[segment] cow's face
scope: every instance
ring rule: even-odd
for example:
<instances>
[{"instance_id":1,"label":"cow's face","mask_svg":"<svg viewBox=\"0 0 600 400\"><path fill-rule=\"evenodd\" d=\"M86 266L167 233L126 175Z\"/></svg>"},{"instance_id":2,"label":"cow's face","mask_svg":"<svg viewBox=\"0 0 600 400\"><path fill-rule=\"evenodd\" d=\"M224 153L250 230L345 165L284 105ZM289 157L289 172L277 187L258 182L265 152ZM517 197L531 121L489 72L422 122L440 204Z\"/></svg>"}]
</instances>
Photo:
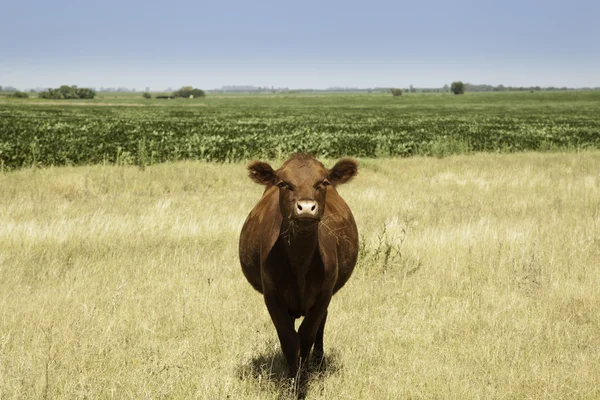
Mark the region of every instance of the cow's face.
<instances>
[{"instance_id":1,"label":"cow's face","mask_svg":"<svg viewBox=\"0 0 600 400\"><path fill-rule=\"evenodd\" d=\"M356 175L358 166L356 161L351 159L342 159L330 170L326 169L320 162L310 156L302 155L296 155L286 162L279 170L275 171L267 163L255 161L249 165L250 176L255 182L269 186L277 186L279 190L279 202L282 216L298 227L306 227L314 225L320 221L325 210L327 191L329 186L334 186L346 182Z\"/></svg>"}]
</instances>

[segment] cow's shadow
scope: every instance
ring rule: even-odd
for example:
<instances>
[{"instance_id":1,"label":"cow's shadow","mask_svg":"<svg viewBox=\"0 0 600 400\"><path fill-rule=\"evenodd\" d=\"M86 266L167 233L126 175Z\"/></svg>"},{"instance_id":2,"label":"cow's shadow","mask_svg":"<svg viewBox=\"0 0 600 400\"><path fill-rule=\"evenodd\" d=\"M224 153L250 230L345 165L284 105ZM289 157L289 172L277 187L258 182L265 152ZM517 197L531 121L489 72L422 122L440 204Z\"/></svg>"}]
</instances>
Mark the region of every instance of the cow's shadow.
<instances>
[{"instance_id":1,"label":"cow's shadow","mask_svg":"<svg viewBox=\"0 0 600 400\"><path fill-rule=\"evenodd\" d=\"M336 349L326 349L325 357L318 363L309 363L304 379L300 379L295 382L288 377L287 372L287 364L279 346L271 345L261 350L250 359L241 364L238 368L238 377L243 380L254 380L264 390L276 392L279 399L288 399L305 398L310 386L323 380L329 376L338 372L341 368L339 353Z\"/></svg>"}]
</instances>

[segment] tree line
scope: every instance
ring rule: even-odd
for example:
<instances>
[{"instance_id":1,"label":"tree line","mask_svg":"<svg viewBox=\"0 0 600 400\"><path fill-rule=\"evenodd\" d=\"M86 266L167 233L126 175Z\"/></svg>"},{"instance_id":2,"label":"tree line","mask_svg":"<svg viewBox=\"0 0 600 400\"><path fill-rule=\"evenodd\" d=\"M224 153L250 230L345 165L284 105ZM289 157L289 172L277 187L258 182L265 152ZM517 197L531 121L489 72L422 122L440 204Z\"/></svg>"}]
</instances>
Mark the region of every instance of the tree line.
<instances>
[{"instance_id":1,"label":"tree line","mask_svg":"<svg viewBox=\"0 0 600 400\"><path fill-rule=\"evenodd\" d=\"M183 98L197 98L206 96L203 90L196 88L191 87L193 86L184 86L178 90L171 93L173 94L161 94L154 96L158 99ZM147 91L141 95L146 99L152 99L152 94Z\"/></svg>"},{"instance_id":2,"label":"tree line","mask_svg":"<svg viewBox=\"0 0 600 400\"><path fill-rule=\"evenodd\" d=\"M460 94L464 94L466 85L461 81L454 81L450 86L448 90L457 95ZM391 88L390 90L391 94L395 97L401 96L403 94L403 90L399 88ZM411 84L407 92L413 93L417 91ZM447 93L448 89L446 84L443 88Z\"/></svg>"},{"instance_id":3,"label":"tree line","mask_svg":"<svg viewBox=\"0 0 600 400\"><path fill-rule=\"evenodd\" d=\"M79 88L75 85L69 86L63 85L58 88L54 89L50 89L43 91L38 94L39 97L45 99L93 99L97 93L93 89L85 88Z\"/></svg>"}]
</instances>

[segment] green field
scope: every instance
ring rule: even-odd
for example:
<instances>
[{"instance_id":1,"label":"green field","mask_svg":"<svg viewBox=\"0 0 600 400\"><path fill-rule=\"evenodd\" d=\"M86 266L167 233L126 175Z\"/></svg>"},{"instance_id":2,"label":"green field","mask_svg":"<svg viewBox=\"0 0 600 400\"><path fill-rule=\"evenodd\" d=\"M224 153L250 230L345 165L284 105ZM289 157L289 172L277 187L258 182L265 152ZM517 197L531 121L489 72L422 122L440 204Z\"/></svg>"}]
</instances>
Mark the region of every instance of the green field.
<instances>
[{"instance_id":1,"label":"green field","mask_svg":"<svg viewBox=\"0 0 600 400\"><path fill-rule=\"evenodd\" d=\"M600 151L559 154L475 154L442 158L362 159L358 178L339 189L356 216L362 245L358 267L348 283L332 300L325 335L328 370L311 377L308 399L600 399ZM160 399L287 399L292 386L283 378L285 367L277 337L261 296L245 281L237 256L237 239L244 220L264 189L246 177L245 163L177 162L146 167L102 165L38 169L30 168L0 174L0 399Z\"/></svg>"},{"instance_id":2,"label":"green field","mask_svg":"<svg viewBox=\"0 0 600 400\"><path fill-rule=\"evenodd\" d=\"M107 163L146 165L175 160L234 161L256 158L278 158L297 151L304 151L326 157L349 155L360 157L377 157L427 155L441 156L473 152L560 151L600 148L600 91L468 93L461 96L446 94L406 94L398 98L382 93L344 94L318 94L210 95L203 99L145 100L138 94L99 94L95 100L84 101L0 98L0 168L17 169L25 166L80 165Z\"/></svg>"}]
</instances>

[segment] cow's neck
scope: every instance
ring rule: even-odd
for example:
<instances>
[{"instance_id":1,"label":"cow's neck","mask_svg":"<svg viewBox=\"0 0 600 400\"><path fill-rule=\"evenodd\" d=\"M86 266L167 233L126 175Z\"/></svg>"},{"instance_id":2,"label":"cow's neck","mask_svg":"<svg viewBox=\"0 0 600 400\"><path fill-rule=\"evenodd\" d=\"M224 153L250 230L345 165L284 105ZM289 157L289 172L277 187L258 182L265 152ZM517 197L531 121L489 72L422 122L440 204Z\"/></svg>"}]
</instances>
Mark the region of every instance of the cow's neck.
<instances>
[{"instance_id":1,"label":"cow's neck","mask_svg":"<svg viewBox=\"0 0 600 400\"><path fill-rule=\"evenodd\" d=\"M284 220L281 232L281 238L285 252L292 267L297 274L305 274L308 269L317 249L318 237L318 228L317 224L307 229L299 230Z\"/></svg>"}]
</instances>

